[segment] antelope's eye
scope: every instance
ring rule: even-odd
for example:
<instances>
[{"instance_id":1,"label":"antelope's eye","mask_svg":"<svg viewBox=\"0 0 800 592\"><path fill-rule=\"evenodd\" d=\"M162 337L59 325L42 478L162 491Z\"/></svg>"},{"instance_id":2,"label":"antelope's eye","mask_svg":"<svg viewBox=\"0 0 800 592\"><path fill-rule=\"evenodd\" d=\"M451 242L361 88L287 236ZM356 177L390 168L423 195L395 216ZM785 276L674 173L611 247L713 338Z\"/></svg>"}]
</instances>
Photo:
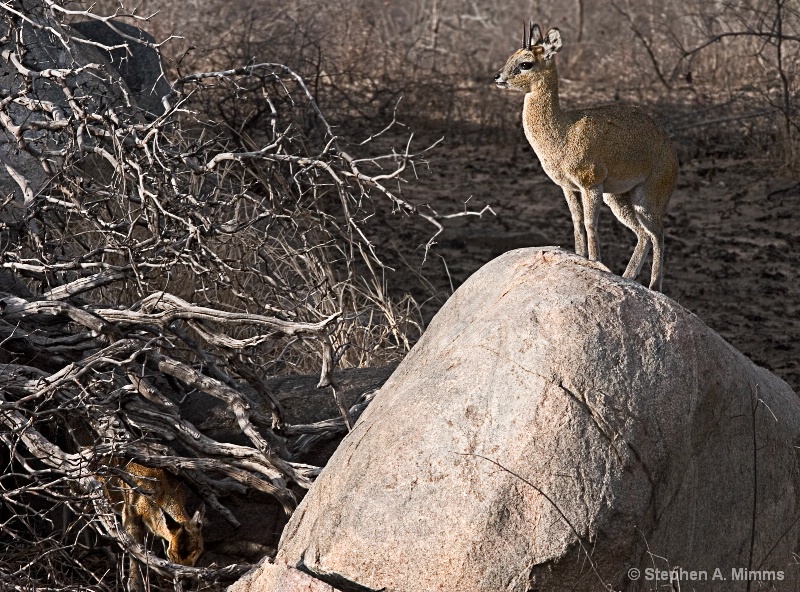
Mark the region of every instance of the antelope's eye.
<instances>
[{"instance_id":1,"label":"antelope's eye","mask_svg":"<svg viewBox=\"0 0 800 592\"><path fill-rule=\"evenodd\" d=\"M532 62L523 62L519 64L520 71L521 70L530 70L534 67Z\"/></svg>"}]
</instances>

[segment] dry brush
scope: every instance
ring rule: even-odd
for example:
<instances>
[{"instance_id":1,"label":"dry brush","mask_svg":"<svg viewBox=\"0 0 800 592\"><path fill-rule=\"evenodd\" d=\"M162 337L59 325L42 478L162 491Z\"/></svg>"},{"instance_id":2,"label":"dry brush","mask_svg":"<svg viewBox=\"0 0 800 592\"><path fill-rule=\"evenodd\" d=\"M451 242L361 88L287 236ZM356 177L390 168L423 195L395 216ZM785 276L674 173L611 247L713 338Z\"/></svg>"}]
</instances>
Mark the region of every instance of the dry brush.
<instances>
[{"instance_id":1,"label":"dry brush","mask_svg":"<svg viewBox=\"0 0 800 592\"><path fill-rule=\"evenodd\" d=\"M397 188L409 168L423 159L406 144L402 150L360 158L345 150L302 77L283 64L255 63L229 70L184 75L162 99L161 113L145 113L96 47L64 23L77 18L107 22L107 16L47 0L1 2L0 168L5 171L0 219L0 439L5 445L0 490L0 587L38 586L42 589L113 589L119 583L104 551L132 553L168 581L196 580L210 584L236 576L244 567L192 568L170 564L130 539L102 496L97 476L120 472L108 459L119 456L176 473L216 512L237 523L218 497L229 491L259 490L275 497L289 513L295 507L297 488L308 488L319 468L294 461L291 451L304 435L339 429L352 419L338 396L333 368L382 363L400 358L420 333L415 302L386 295L380 240L370 229L370 217L380 207L428 220L433 233L442 227L434 215L418 213ZM345 418L318 426L286 425L279 402L265 384L267 375L317 372ZM201 393L223 401L246 444L216 441L182 416L181 401ZM228 101L265 110L267 126L233 130L207 116L207 107ZM143 17L118 11L113 17L135 22ZM159 44L128 37L125 44L142 43L157 51Z\"/></svg>"}]
</instances>

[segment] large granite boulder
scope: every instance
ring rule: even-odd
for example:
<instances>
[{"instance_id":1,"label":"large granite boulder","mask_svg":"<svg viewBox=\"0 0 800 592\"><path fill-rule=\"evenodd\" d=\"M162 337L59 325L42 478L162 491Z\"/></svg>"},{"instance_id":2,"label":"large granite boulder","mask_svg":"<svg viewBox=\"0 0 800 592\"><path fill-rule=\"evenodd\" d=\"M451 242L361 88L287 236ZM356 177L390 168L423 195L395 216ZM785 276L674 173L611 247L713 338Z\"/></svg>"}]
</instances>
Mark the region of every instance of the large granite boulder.
<instances>
[{"instance_id":1,"label":"large granite boulder","mask_svg":"<svg viewBox=\"0 0 800 592\"><path fill-rule=\"evenodd\" d=\"M670 576L681 579L679 590L800 590L800 570L795 555L800 549L800 400L782 380L750 362L691 313L663 295L606 272L599 265L553 248L510 251L479 270L457 291L436 316L425 335L376 396L287 525L276 559L231 588L235 590L311 590L298 571L340 590L491 592L543 590L658 590Z\"/></svg>"}]
</instances>

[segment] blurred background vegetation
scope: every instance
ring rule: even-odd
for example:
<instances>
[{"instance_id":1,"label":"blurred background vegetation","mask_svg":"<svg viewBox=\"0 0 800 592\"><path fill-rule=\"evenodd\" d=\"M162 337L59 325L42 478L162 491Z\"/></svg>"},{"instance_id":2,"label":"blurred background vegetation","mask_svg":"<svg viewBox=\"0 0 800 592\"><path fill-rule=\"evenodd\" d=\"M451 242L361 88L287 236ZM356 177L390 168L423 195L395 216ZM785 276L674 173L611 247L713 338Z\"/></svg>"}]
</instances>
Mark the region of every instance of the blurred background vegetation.
<instances>
[{"instance_id":1,"label":"blurred background vegetation","mask_svg":"<svg viewBox=\"0 0 800 592\"><path fill-rule=\"evenodd\" d=\"M646 103L665 122L682 148L682 159L709 156L764 158L776 167L798 168L798 73L800 54L800 6L786 0L599 0L595 1L513 0L336 0L328 2L309 0L188 0L178 3L161 0L138 1L138 14L159 13L145 26L158 40L180 35L161 48L173 73L218 70L261 61L282 62L296 69L311 82L320 106L348 137L365 130L373 131L392 119L396 104L398 119L417 132L447 133L459 140L519 141L519 102L490 88L492 75L519 44L523 22L529 18L562 31L565 47L558 60L564 104L620 100ZM245 104L216 105L217 115L238 129L257 130L266 114ZM106 0L93 3L96 12L113 13L117 3Z\"/></svg>"}]
</instances>

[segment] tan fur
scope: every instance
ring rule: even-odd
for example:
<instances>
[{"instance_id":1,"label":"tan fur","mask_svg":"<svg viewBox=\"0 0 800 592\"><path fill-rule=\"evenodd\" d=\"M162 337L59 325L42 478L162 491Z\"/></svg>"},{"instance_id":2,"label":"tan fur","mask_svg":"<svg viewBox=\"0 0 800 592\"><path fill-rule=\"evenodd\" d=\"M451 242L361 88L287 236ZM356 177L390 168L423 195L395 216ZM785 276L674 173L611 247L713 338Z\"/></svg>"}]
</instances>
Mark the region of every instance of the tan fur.
<instances>
[{"instance_id":1,"label":"tan fur","mask_svg":"<svg viewBox=\"0 0 800 592\"><path fill-rule=\"evenodd\" d=\"M176 477L167 471L146 467L131 461L115 461L110 464L124 471L125 476L101 477L106 495L116 511L121 514L124 528L139 543L144 543L145 529L165 542L167 557L171 562L189 566L195 565L203 551L202 522L202 507L191 519L186 512L184 487ZM132 562L131 569L132 589L139 589L142 583L138 569Z\"/></svg>"},{"instance_id":2,"label":"tan fur","mask_svg":"<svg viewBox=\"0 0 800 592\"><path fill-rule=\"evenodd\" d=\"M663 218L678 176L678 161L674 147L665 130L638 108L625 105L608 105L592 108L564 111L560 108L555 54L561 49L560 32L552 28L542 40L538 27L531 26L532 42L513 54L495 80L497 87L525 92L523 119L525 134L548 176L561 187L568 202L573 222L576 254L600 261L600 248L596 231L600 202L605 201L619 220L637 235L637 244L623 277L635 279L652 244L654 253L649 288L660 291L663 272Z\"/></svg>"}]
</instances>

